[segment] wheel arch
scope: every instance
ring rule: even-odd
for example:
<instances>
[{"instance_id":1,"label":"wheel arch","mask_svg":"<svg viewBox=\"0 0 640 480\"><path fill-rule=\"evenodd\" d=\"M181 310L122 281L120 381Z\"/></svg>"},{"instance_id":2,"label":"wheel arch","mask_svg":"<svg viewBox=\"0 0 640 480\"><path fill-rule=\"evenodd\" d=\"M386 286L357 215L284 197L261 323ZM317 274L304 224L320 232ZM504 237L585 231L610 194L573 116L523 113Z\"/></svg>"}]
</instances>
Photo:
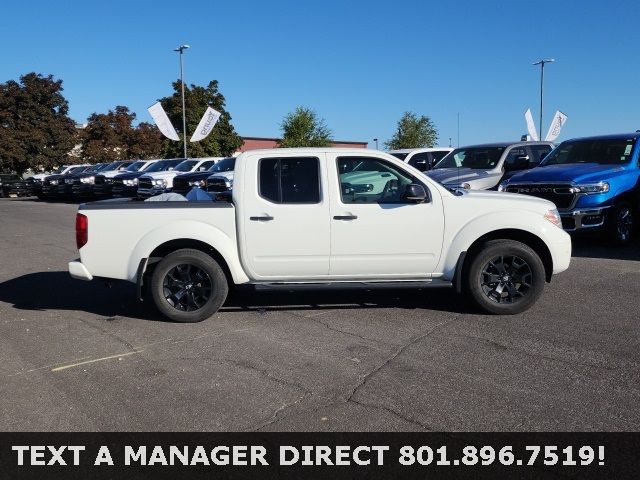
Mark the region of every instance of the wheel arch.
<instances>
[{"instance_id":1,"label":"wheel arch","mask_svg":"<svg viewBox=\"0 0 640 480\"><path fill-rule=\"evenodd\" d=\"M541 259L545 269L546 282L550 282L553 271L553 261L551 253L545 242L538 236L528 231L519 229L507 228L496 230L486 233L475 240L469 247L466 252L462 267L463 271L469 265L476 252L487 242L493 240L511 240L518 241L532 248Z\"/></svg>"}]
</instances>

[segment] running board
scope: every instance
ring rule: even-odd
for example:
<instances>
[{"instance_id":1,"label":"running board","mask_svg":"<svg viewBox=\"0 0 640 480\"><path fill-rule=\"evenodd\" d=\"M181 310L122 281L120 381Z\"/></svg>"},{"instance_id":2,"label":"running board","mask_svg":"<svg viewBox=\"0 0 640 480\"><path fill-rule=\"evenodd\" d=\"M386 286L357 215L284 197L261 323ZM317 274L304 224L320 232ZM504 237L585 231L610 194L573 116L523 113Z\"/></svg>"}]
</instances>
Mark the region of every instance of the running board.
<instances>
[{"instance_id":1,"label":"running board","mask_svg":"<svg viewBox=\"0 0 640 480\"><path fill-rule=\"evenodd\" d=\"M265 282L255 283L251 284L255 290L263 291L284 290L314 290L333 289L337 290L358 289L412 289L454 287L452 282L435 279L427 281L391 281L369 282L352 281L330 282L301 282L293 283L275 282L271 283Z\"/></svg>"}]
</instances>

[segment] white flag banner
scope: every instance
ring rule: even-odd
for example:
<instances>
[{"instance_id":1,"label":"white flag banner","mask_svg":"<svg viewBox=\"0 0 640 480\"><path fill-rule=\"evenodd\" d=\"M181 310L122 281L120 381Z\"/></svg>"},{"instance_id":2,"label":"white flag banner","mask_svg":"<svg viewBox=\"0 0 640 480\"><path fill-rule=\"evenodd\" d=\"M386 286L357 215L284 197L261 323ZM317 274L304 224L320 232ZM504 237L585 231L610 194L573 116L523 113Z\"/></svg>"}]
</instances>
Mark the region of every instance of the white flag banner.
<instances>
[{"instance_id":1,"label":"white flag banner","mask_svg":"<svg viewBox=\"0 0 640 480\"><path fill-rule=\"evenodd\" d=\"M221 113L210 107L208 107L198 125L195 131L190 140L190 142L196 142L201 140L205 138L210 134L217 122L221 114Z\"/></svg>"},{"instance_id":2,"label":"white flag banner","mask_svg":"<svg viewBox=\"0 0 640 480\"><path fill-rule=\"evenodd\" d=\"M538 141L539 139L533 119L532 114L530 109L526 109L528 110L525 113L525 118L529 135L530 135L532 140L534 141Z\"/></svg>"},{"instance_id":3,"label":"white flag banner","mask_svg":"<svg viewBox=\"0 0 640 480\"><path fill-rule=\"evenodd\" d=\"M172 140L179 141L180 139L176 131L159 101L148 108L148 111L152 117L157 126L163 135Z\"/></svg>"},{"instance_id":4,"label":"white flag banner","mask_svg":"<svg viewBox=\"0 0 640 480\"><path fill-rule=\"evenodd\" d=\"M545 139L547 141L554 141L559 135L562 127L566 122L568 117L563 113L557 110Z\"/></svg>"}]
</instances>

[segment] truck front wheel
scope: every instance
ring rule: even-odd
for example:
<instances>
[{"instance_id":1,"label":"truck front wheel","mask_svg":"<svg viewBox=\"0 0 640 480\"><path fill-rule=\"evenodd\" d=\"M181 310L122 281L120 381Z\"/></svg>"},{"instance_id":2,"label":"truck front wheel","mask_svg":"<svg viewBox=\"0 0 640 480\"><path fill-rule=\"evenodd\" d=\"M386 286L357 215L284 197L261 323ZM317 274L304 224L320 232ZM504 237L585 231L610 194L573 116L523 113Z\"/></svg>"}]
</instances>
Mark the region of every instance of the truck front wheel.
<instances>
[{"instance_id":1,"label":"truck front wheel","mask_svg":"<svg viewBox=\"0 0 640 480\"><path fill-rule=\"evenodd\" d=\"M610 240L619 245L623 245L628 243L631 241L635 227L633 206L629 203L624 201L617 203L612 209L611 207L607 221L606 229Z\"/></svg>"},{"instance_id":2,"label":"truck front wheel","mask_svg":"<svg viewBox=\"0 0 640 480\"><path fill-rule=\"evenodd\" d=\"M155 305L162 315L174 321L187 323L198 322L210 317L221 307L225 300L228 292L228 285L226 277L220 265L210 256L200 250L188 249L180 249L164 257L155 268L152 274L150 284L150 293Z\"/></svg>"},{"instance_id":3,"label":"truck front wheel","mask_svg":"<svg viewBox=\"0 0 640 480\"><path fill-rule=\"evenodd\" d=\"M505 239L488 241L470 258L470 262L464 272L465 289L473 303L486 313L509 315L521 313L529 308L535 303L542 293L545 281L545 271L543 263L535 251L528 246L518 241Z\"/></svg>"}]
</instances>

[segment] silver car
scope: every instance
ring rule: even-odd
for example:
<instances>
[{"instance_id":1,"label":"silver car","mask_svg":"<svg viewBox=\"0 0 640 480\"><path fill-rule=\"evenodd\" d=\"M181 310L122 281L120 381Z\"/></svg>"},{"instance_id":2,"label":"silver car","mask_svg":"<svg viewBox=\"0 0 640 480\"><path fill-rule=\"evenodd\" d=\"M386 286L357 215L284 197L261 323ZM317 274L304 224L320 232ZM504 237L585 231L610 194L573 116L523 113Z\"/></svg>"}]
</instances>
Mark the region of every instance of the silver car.
<instances>
[{"instance_id":1,"label":"silver car","mask_svg":"<svg viewBox=\"0 0 640 480\"><path fill-rule=\"evenodd\" d=\"M479 190L497 189L499 184L517 172L535 167L555 146L550 142L504 142L469 146L457 148L448 154L429 171L424 174L449 188L461 188Z\"/></svg>"}]
</instances>

